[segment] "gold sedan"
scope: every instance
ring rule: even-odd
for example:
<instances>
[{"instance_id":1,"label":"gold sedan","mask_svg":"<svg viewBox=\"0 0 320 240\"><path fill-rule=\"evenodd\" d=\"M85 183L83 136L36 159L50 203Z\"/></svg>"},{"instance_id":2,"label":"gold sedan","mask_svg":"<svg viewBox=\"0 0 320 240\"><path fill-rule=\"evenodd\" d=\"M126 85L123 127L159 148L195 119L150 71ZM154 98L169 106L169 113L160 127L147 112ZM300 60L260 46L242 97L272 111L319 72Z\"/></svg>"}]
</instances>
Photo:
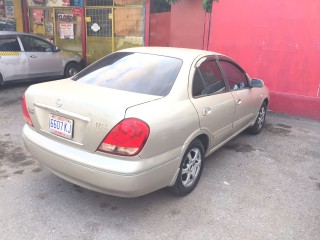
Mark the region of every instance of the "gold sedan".
<instances>
[{"instance_id":1,"label":"gold sedan","mask_svg":"<svg viewBox=\"0 0 320 240\"><path fill-rule=\"evenodd\" d=\"M227 142L246 129L255 134L259 133L263 126L269 101L269 93L262 80L250 78L246 72L230 58L221 54L200 50L173 48L149 47L127 49L110 54L86 68L72 78L29 86L23 97L22 106L26 122L22 133L25 146L36 159L53 173L66 180L89 189L112 195L127 197L136 197L166 187L179 196L187 195L195 188L200 178L205 158Z\"/></svg>"}]
</instances>

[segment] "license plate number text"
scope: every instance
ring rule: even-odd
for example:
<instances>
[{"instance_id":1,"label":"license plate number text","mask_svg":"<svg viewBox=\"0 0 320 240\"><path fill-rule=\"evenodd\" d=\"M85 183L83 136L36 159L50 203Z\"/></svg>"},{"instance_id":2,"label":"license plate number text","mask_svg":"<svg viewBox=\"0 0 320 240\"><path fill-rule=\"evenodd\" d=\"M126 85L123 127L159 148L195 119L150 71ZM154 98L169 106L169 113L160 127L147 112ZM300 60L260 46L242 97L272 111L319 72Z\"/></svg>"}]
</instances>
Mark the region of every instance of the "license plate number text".
<instances>
[{"instance_id":1,"label":"license plate number text","mask_svg":"<svg viewBox=\"0 0 320 240\"><path fill-rule=\"evenodd\" d=\"M70 139L72 138L73 128L73 120L59 116L51 114L49 116L49 128L50 132L59 136L64 137Z\"/></svg>"}]
</instances>

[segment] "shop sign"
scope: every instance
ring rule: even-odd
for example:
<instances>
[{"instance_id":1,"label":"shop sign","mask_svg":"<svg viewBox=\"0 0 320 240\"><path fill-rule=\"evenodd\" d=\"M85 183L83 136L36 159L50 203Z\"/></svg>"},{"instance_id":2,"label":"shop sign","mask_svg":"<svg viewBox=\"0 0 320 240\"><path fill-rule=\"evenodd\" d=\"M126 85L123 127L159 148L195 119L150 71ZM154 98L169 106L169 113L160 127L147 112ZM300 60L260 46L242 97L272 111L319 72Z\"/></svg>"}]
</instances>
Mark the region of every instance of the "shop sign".
<instances>
[{"instance_id":1,"label":"shop sign","mask_svg":"<svg viewBox=\"0 0 320 240\"><path fill-rule=\"evenodd\" d=\"M45 5L45 0L33 0L34 4L39 5Z\"/></svg>"},{"instance_id":2,"label":"shop sign","mask_svg":"<svg viewBox=\"0 0 320 240\"><path fill-rule=\"evenodd\" d=\"M0 17L4 17L5 15L5 8L4 1L0 1Z\"/></svg>"},{"instance_id":3,"label":"shop sign","mask_svg":"<svg viewBox=\"0 0 320 240\"><path fill-rule=\"evenodd\" d=\"M82 16L83 14L83 9L79 7L73 7L72 10L72 14L75 16Z\"/></svg>"},{"instance_id":4,"label":"shop sign","mask_svg":"<svg viewBox=\"0 0 320 240\"><path fill-rule=\"evenodd\" d=\"M49 35L53 35L53 23L46 23L45 26L45 30L48 36Z\"/></svg>"},{"instance_id":5,"label":"shop sign","mask_svg":"<svg viewBox=\"0 0 320 240\"><path fill-rule=\"evenodd\" d=\"M56 7L61 7L70 6L70 0L27 0L28 6L39 6Z\"/></svg>"},{"instance_id":6,"label":"shop sign","mask_svg":"<svg viewBox=\"0 0 320 240\"><path fill-rule=\"evenodd\" d=\"M6 0L5 3L5 13L6 17L14 17L14 9L13 0Z\"/></svg>"},{"instance_id":7,"label":"shop sign","mask_svg":"<svg viewBox=\"0 0 320 240\"><path fill-rule=\"evenodd\" d=\"M39 23L43 22L44 18L44 10L42 9L32 9L33 22L35 23Z\"/></svg>"},{"instance_id":8,"label":"shop sign","mask_svg":"<svg viewBox=\"0 0 320 240\"><path fill-rule=\"evenodd\" d=\"M69 22L74 21L74 16L71 14L58 14L58 20L66 22Z\"/></svg>"},{"instance_id":9,"label":"shop sign","mask_svg":"<svg viewBox=\"0 0 320 240\"><path fill-rule=\"evenodd\" d=\"M71 23L60 23L60 38L63 39L74 39L74 31L73 24Z\"/></svg>"},{"instance_id":10,"label":"shop sign","mask_svg":"<svg viewBox=\"0 0 320 240\"><path fill-rule=\"evenodd\" d=\"M83 7L83 0L73 0L73 6Z\"/></svg>"}]
</instances>

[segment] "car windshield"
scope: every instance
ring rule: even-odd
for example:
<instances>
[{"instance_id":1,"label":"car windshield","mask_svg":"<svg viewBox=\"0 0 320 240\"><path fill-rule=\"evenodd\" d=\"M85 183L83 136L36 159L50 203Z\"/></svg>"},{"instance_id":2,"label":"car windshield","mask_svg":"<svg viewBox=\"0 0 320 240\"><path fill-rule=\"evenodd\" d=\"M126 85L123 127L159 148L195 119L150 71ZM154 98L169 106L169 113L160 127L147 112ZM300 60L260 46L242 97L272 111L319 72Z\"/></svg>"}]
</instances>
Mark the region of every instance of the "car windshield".
<instances>
[{"instance_id":1,"label":"car windshield","mask_svg":"<svg viewBox=\"0 0 320 240\"><path fill-rule=\"evenodd\" d=\"M171 57L140 53L118 52L109 55L94 63L72 78L74 80L85 83L113 89L121 90L151 95L166 96L170 91L173 85L182 65L182 61L183 60Z\"/></svg>"}]
</instances>

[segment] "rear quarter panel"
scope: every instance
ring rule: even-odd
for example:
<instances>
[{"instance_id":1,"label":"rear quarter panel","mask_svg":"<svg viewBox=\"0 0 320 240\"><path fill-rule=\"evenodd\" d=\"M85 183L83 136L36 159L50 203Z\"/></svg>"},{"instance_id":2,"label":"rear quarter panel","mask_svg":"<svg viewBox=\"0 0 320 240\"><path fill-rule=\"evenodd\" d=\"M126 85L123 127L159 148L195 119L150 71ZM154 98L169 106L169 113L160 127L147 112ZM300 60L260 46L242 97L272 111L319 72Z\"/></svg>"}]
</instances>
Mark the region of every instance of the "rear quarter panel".
<instances>
[{"instance_id":1,"label":"rear quarter panel","mask_svg":"<svg viewBox=\"0 0 320 240\"><path fill-rule=\"evenodd\" d=\"M138 118L146 122L150 128L150 135L143 149L139 155L142 158L147 158L171 151L173 158L178 156L182 157L182 155L192 140L202 133L200 128L198 115L194 107L189 98L188 89L190 69L194 64L197 59L188 57L181 59L183 64L172 88L169 94L161 99L132 107L127 109L125 118L132 117ZM171 156L167 156L168 159Z\"/></svg>"},{"instance_id":2,"label":"rear quarter panel","mask_svg":"<svg viewBox=\"0 0 320 240\"><path fill-rule=\"evenodd\" d=\"M189 99L177 101L173 101L169 98L163 98L163 99L155 101L129 108L126 113L126 118L133 117L138 118L146 122L150 128L150 135L143 149L139 155L142 158L148 158L176 149L180 154L183 148L183 145L188 144L188 139L199 130L199 121L198 116L192 104ZM171 157L177 157L176 155Z\"/></svg>"}]
</instances>

